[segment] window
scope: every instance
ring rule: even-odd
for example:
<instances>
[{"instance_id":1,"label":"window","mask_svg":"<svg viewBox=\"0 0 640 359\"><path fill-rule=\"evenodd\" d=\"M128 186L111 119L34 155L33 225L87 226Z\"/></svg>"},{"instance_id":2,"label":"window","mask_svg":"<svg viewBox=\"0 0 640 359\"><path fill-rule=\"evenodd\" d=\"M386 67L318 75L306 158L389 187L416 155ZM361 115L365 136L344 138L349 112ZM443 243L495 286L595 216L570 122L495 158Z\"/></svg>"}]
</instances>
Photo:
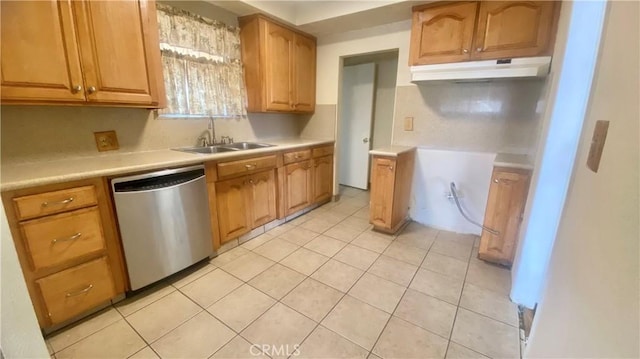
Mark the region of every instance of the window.
<instances>
[{"instance_id":1,"label":"window","mask_svg":"<svg viewBox=\"0 0 640 359\"><path fill-rule=\"evenodd\" d=\"M192 13L163 4L157 4L160 42L165 86L167 94L167 108L160 110L159 114L163 117L240 117L246 115L246 95L243 79L240 44L239 28L229 26L221 22L205 18Z\"/></svg>"}]
</instances>

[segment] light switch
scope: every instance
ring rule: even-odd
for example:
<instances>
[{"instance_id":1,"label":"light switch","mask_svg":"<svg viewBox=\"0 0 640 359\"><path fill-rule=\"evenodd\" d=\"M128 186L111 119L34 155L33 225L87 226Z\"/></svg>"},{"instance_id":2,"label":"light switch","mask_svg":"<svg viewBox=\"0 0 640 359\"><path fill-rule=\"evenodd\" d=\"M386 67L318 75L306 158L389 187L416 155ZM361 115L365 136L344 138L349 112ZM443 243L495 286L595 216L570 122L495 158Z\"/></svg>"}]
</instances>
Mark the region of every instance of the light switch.
<instances>
[{"instance_id":1,"label":"light switch","mask_svg":"<svg viewBox=\"0 0 640 359\"><path fill-rule=\"evenodd\" d=\"M591 169L592 171L597 173L602 155L605 143L609 125L609 121L600 120L596 121L591 144L587 160L587 167Z\"/></svg>"},{"instance_id":2,"label":"light switch","mask_svg":"<svg viewBox=\"0 0 640 359\"><path fill-rule=\"evenodd\" d=\"M407 131L413 131L413 122L414 118L412 117L405 117L404 120L404 130Z\"/></svg>"}]
</instances>

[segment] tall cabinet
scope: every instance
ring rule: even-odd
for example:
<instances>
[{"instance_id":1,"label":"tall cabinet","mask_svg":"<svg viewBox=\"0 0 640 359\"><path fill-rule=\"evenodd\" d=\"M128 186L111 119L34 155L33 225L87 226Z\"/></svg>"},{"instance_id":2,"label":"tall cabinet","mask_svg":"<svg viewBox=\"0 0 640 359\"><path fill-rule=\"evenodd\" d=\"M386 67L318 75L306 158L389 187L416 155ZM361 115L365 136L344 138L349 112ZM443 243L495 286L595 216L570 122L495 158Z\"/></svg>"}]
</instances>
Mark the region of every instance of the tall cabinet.
<instances>
[{"instance_id":1,"label":"tall cabinet","mask_svg":"<svg viewBox=\"0 0 640 359\"><path fill-rule=\"evenodd\" d=\"M271 112L312 113L315 109L316 53L316 39L312 36L298 31L261 15L251 15L239 19L241 29L242 59L244 67L245 82L247 90L249 112Z\"/></svg>"},{"instance_id":2,"label":"tall cabinet","mask_svg":"<svg viewBox=\"0 0 640 359\"><path fill-rule=\"evenodd\" d=\"M48 0L44 1L1 1L1 99L3 104L84 104L156 108L164 106L165 96L161 65L155 4L154 0L122 1L93 1Z\"/></svg>"}]
</instances>

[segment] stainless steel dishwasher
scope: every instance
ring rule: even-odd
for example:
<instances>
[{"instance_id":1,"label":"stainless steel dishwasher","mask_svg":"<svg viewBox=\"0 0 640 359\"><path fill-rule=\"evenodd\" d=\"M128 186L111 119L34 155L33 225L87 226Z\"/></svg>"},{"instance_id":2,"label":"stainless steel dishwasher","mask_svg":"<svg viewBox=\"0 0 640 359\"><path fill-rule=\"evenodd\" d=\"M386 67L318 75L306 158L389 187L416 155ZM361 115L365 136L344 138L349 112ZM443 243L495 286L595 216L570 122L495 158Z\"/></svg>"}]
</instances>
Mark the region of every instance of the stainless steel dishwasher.
<instances>
[{"instance_id":1,"label":"stainless steel dishwasher","mask_svg":"<svg viewBox=\"0 0 640 359\"><path fill-rule=\"evenodd\" d=\"M117 215L131 287L132 291L141 288L179 271L213 254L207 190L203 165L176 169L170 169L144 174L113 179L111 183L114 197Z\"/></svg>"}]
</instances>

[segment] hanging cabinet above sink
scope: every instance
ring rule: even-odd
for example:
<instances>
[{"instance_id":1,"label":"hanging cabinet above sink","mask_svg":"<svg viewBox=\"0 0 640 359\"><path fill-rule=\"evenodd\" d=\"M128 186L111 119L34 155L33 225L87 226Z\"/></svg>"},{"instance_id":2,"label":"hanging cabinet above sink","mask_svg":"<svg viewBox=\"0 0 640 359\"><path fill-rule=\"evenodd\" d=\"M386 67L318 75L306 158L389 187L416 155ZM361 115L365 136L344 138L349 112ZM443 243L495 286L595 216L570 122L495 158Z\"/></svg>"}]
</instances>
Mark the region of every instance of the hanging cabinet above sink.
<instances>
[{"instance_id":1,"label":"hanging cabinet above sink","mask_svg":"<svg viewBox=\"0 0 640 359\"><path fill-rule=\"evenodd\" d=\"M313 113L315 109L316 56L316 39L310 35L300 32L285 25L276 22L262 15L250 15L239 19L245 82L247 90L249 112Z\"/></svg>"}]
</instances>

